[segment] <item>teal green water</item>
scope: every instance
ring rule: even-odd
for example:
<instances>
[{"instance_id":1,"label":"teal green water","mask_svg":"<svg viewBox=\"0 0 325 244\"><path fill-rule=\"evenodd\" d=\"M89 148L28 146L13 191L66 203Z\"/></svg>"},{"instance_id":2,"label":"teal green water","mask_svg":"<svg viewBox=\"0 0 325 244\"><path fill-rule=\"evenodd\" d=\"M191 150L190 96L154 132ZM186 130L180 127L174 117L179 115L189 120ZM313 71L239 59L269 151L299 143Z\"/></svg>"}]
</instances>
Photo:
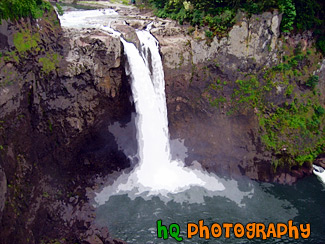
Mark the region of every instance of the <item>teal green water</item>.
<instances>
[{"instance_id":1,"label":"teal green water","mask_svg":"<svg viewBox=\"0 0 325 244\"><path fill-rule=\"evenodd\" d=\"M133 244L158 243L166 244L173 243L325 243L325 187L316 177L311 176L300 181L296 184L292 186L264 183L259 183L247 180L239 182L236 191L251 192L242 197L240 201L233 201L226 197L222 196L204 197L204 203L190 203L186 202L180 203L174 201L170 201L166 203L156 196L149 200L138 197L132 200L126 195L117 196L113 196L103 205L97 208L97 221L100 225L108 226L111 236L121 239ZM228 240L223 237L206 240L196 237L192 239L187 239L187 223L190 222L198 223L202 218L205 225L210 226L214 223L240 223L245 224L251 222L260 222L266 224L271 222L275 223L293 220L295 225L310 223L311 234L308 239L291 239L286 235L280 239L272 238L265 240L256 238L252 240L245 238L235 238L233 232ZM183 237L183 242L178 242L170 237L166 241L157 237L157 232L156 221L162 219L162 224L168 226L172 223L177 223L180 227L180 236ZM188 191L200 191L200 188L193 188ZM226 191L231 191L236 189L226 189Z\"/></svg>"}]
</instances>

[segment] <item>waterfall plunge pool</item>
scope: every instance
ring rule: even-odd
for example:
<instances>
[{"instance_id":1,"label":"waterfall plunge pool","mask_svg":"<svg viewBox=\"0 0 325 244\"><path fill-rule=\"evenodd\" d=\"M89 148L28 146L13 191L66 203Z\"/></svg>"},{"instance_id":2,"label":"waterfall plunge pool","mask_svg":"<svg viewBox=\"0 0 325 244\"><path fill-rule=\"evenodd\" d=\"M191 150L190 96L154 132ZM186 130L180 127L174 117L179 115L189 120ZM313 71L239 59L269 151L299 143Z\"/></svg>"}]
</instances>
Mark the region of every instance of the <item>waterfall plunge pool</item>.
<instances>
[{"instance_id":1,"label":"waterfall plunge pool","mask_svg":"<svg viewBox=\"0 0 325 244\"><path fill-rule=\"evenodd\" d=\"M157 229L156 224L157 220L162 220L162 224L168 226L174 222L180 225L180 235L183 239L182 243L305 243L325 243L325 216L324 212L325 200L325 187L315 176L310 176L291 186L266 183L260 183L248 180L242 181L232 187L226 188L227 192L254 192L242 198L239 203L224 196L204 196L204 202L198 203L190 203L186 201L176 201L186 199L189 194L194 194L203 190L198 187L194 187L189 190L178 195L178 199L167 202L156 196L146 200L142 197L130 198L126 195L113 196L104 204L98 207L96 213L97 223L102 226L108 226L111 236L127 241L133 244L147 244L151 243L162 244L179 243L171 237L166 240L157 237ZM310 223L310 238L294 240L286 235L280 239L272 238L264 240L257 238L250 240L246 238L235 238L232 233L229 239L223 237L218 238L211 237L208 241L195 235L192 239L187 239L187 223L192 222L198 224L198 220L204 220L204 225L210 226L214 223L239 223L244 224L253 222L266 224L271 223L286 223L292 219L295 225Z\"/></svg>"}]
</instances>

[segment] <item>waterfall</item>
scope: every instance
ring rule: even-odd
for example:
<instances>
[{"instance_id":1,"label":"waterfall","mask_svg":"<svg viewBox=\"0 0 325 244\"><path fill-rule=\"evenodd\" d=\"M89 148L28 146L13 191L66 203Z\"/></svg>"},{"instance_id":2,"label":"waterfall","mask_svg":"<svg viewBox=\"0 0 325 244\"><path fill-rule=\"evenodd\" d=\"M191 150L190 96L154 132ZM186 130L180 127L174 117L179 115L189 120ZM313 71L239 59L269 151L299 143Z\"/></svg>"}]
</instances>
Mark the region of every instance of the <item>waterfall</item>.
<instances>
[{"instance_id":1,"label":"waterfall","mask_svg":"<svg viewBox=\"0 0 325 244\"><path fill-rule=\"evenodd\" d=\"M139 164L129 173L123 173L112 183L101 190L95 197L96 205L102 205L113 195L127 194L131 199L140 196L147 199L154 195L159 195L162 200L182 202L204 202L204 196L224 196L235 202L240 206L244 206L243 199L252 197L253 189L246 192L240 191L236 181L219 178L215 175L206 173L198 167L194 168L184 167L184 162L171 160L169 139L164 76L162 62L159 53L159 43L148 31L136 31L142 47L138 50L132 43L127 42L121 38L128 63L126 70L127 74L131 77L133 98L136 108L137 115L136 120ZM112 19L119 18L118 14L112 9L101 10L79 11L66 12L60 18L62 26L68 28L96 28L109 33L119 38L120 34L109 27Z\"/></svg>"},{"instance_id":2,"label":"waterfall","mask_svg":"<svg viewBox=\"0 0 325 244\"><path fill-rule=\"evenodd\" d=\"M98 204L102 204L108 199L109 195L120 194L135 191L137 194L146 193L150 195L159 194L166 195L172 193L178 193L186 190L193 186L200 186L205 188L210 191L220 191L224 190L223 184L218 181L216 177L207 174L197 169L185 168L183 162L171 160L165 92L165 85L163 68L161 58L159 52L159 43L147 30L137 31L141 46L139 51L134 44L127 42L121 38L128 63L126 70L127 75L131 76L132 84L132 92L137 114L136 122L138 147L139 165L128 175L123 175L111 186L106 187L95 199Z\"/></svg>"}]
</instances>

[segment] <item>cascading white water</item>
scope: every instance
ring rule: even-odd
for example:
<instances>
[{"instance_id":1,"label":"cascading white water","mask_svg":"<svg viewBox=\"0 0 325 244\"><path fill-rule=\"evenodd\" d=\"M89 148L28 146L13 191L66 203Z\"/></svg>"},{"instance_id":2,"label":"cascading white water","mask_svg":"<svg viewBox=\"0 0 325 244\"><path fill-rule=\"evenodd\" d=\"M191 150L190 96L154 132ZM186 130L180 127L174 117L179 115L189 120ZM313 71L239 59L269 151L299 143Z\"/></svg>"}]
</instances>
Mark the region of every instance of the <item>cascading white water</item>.
<instances>
[{"instance_id":1,"label":"cascading white water","mask_svg":"<svg viewBox=\"0 0 325 244\"><path fill-rule=\"evenodd\" d=\"M141 44L141 52L131 43L122 40L128 61L127 74L131 76L132 84L132 91L137 113L137 120L136 124L137 128L138 152L140 161L139 165L127 178L126 184L119 178L112 186L106 187L95 199L97 203L102 204L109 198L109 195L119 194L134 190L138 193L148 192L150 194L160 194L177 193L188 189L194 185L201 186L211 191L219 191L224 190L224 186L214 177L208 175L199 170L184 168L183 162L171 160L168 128L167 111L165 93L164 73L157 40L151 35L149 31L136 31Z\"/></svg>"}]
</instances>

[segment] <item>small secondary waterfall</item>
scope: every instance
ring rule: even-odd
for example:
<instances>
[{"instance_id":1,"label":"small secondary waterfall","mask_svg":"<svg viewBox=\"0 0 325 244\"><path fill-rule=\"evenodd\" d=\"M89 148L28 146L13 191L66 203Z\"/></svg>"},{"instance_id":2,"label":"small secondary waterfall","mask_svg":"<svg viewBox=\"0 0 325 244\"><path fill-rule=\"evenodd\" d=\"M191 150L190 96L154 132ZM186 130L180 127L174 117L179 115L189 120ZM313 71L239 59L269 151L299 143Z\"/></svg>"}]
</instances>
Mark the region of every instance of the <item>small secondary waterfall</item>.
<instances>
[{"instance_id":1,"label":"small secondary waterfall","mask_svg":"<svg viewBox=\"0 0 325 244\"><path fill-rule=\"evenodd\" d=\"M136 125L137 127L138 153L140 161L139 166L128 176L123 175L111 186L106 187L95 199L98 204L103 204L112 195L135 191L139 194L143 193L167 195L169 193L177 193L186 190L195 185L203 187L210 191L221 191L225 189L222 183L215 177L202 172L201 170L195 169L184 168L183 162L171 160L169 139L164 76L162 63L159 51L158 41L151 35L149 31L136 31L141 44L140 52L133 43L129 43L122 39L126 56L128 60L127 74L130 75L132 82L132 91L137 113Z\"/></svg>"},{"instance_id":2,"label":"small secondary waterfall","mask_svg":"<svg viewBox=\"0 0 325 244\"><path fill-rule=\"evenodd\" d=\"M325 171L322 167L315 165L313 165L313 172L319 179L324 185L325 183Z\"/></svg>"}]
</instances>

